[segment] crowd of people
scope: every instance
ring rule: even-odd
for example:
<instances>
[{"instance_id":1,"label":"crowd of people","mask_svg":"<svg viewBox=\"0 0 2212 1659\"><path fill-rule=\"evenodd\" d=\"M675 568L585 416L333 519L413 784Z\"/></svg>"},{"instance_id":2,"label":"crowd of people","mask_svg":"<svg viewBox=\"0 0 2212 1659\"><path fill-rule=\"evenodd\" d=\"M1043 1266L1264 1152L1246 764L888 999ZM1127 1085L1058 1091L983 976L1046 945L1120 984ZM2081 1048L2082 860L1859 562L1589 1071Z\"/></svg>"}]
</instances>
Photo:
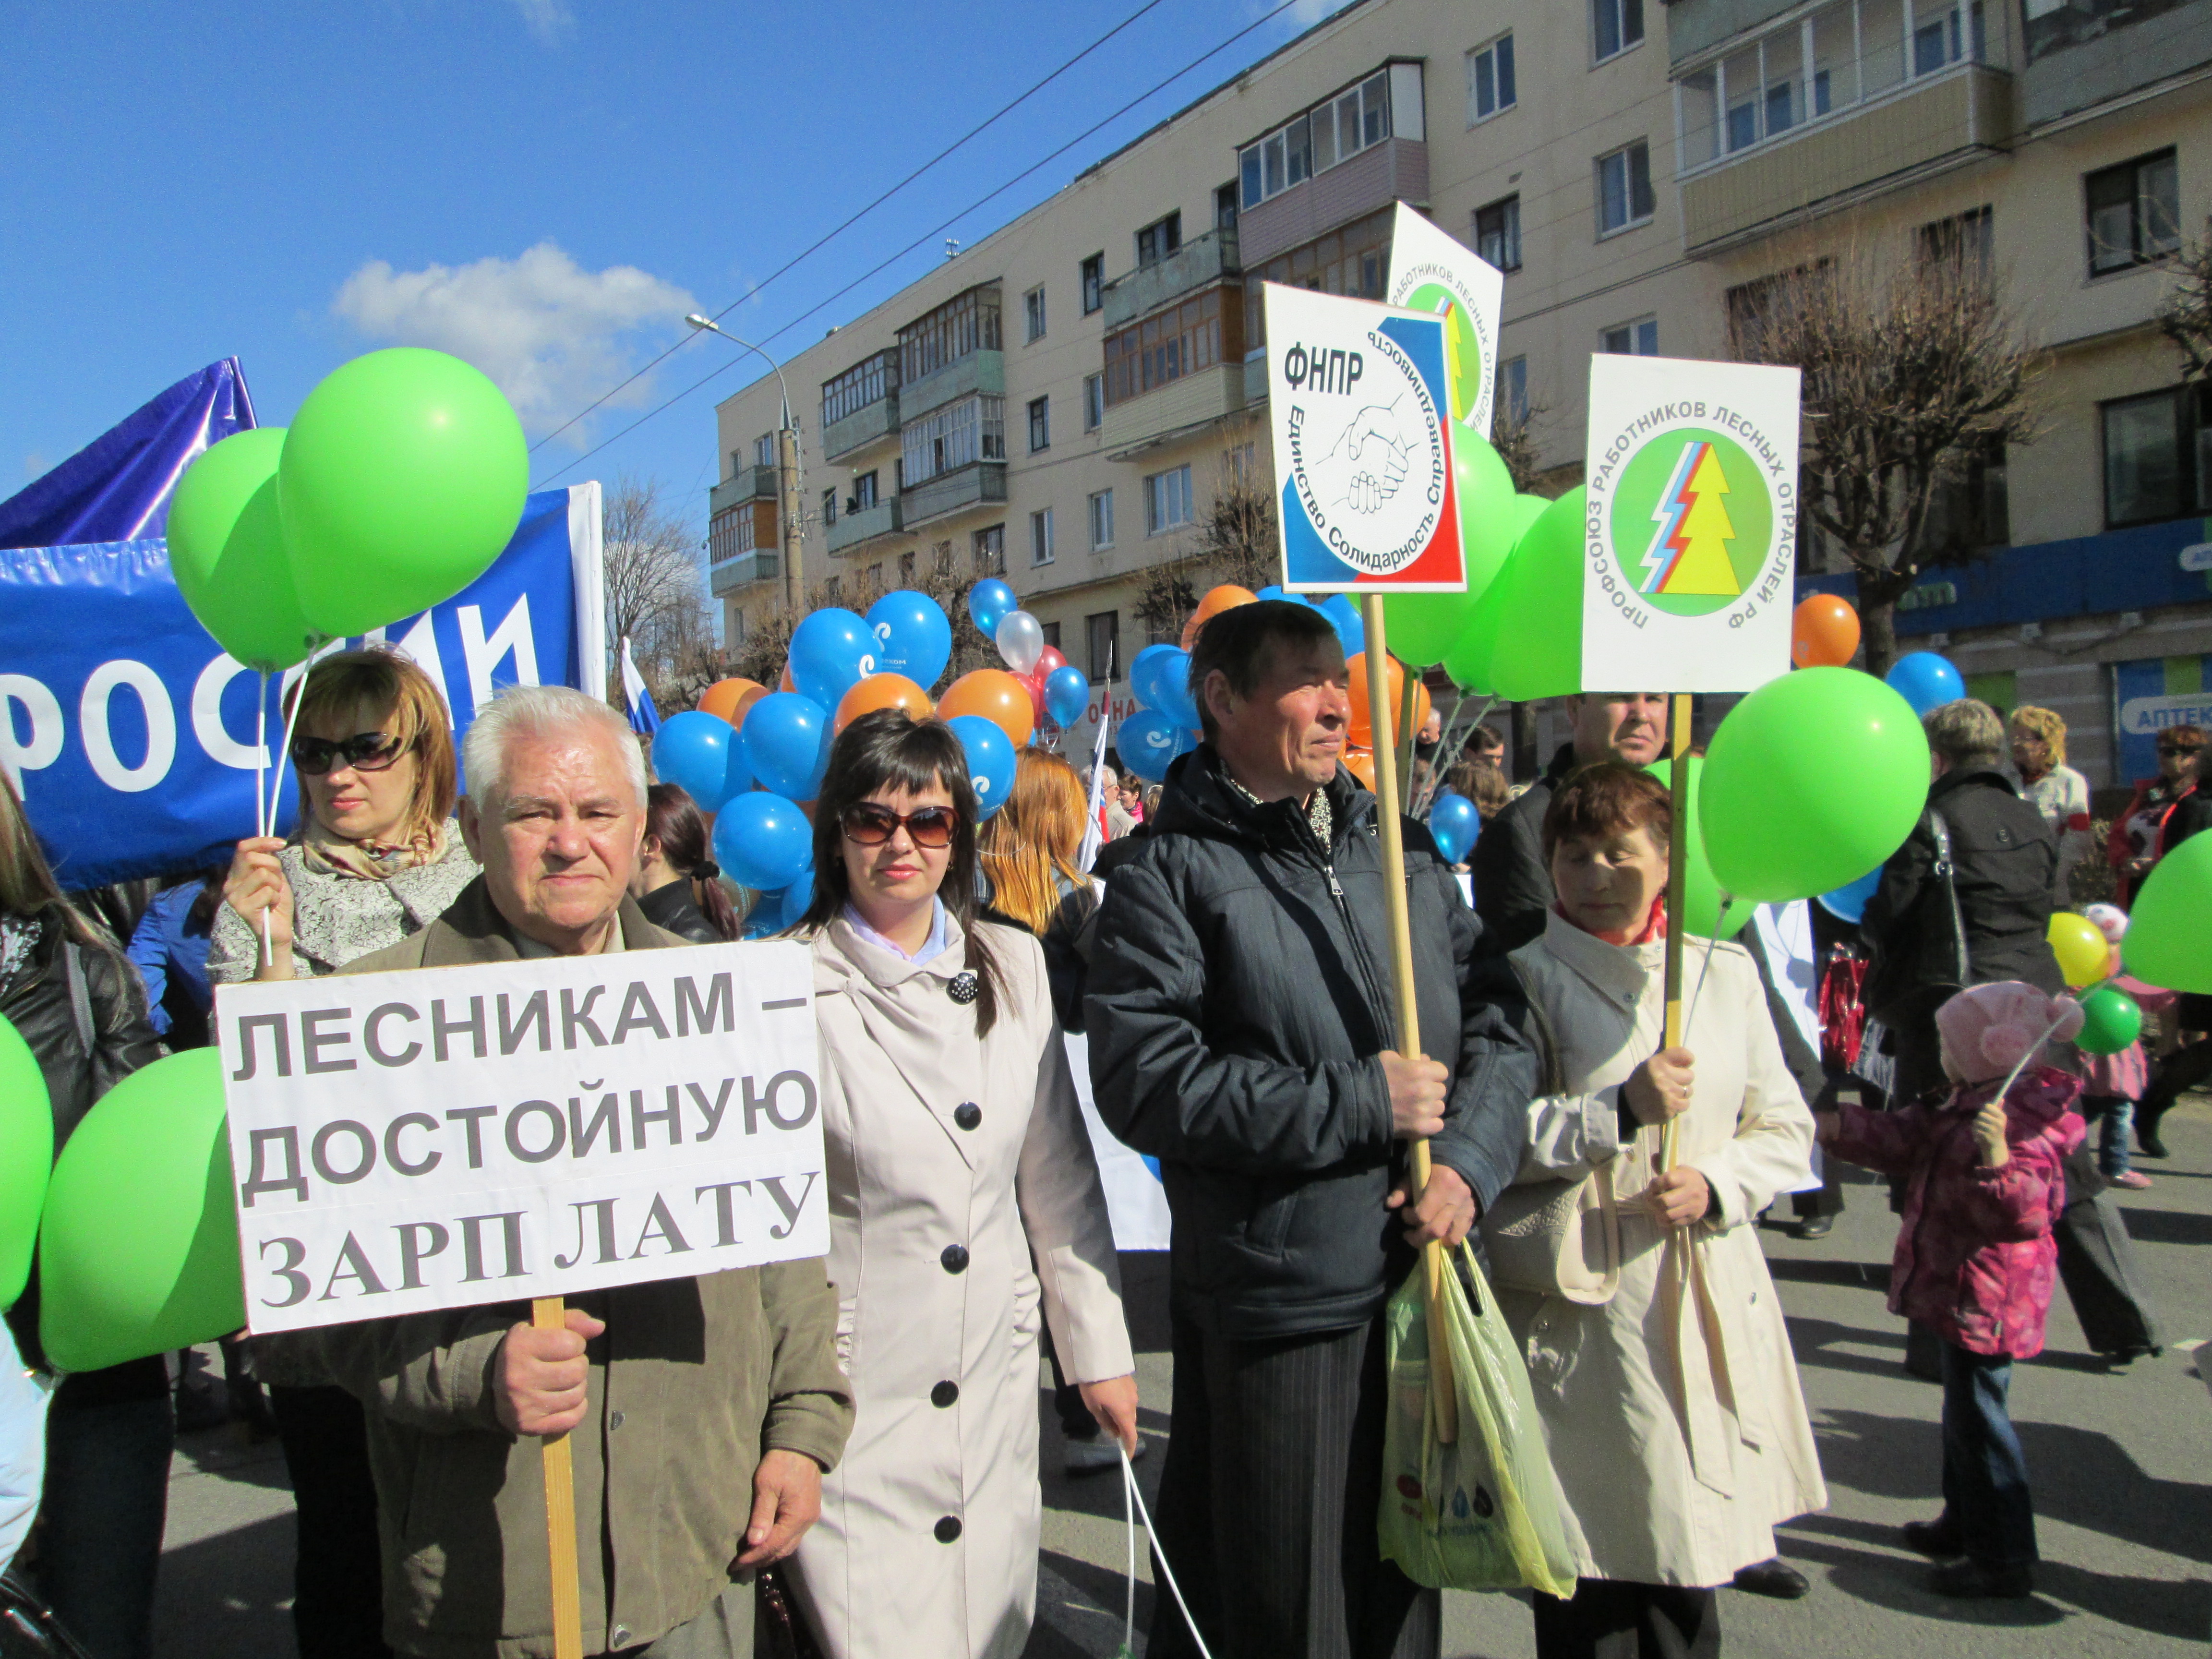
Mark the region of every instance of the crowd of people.
<instances>
[{"instance_id":1,"label":"crowd of people","mask_svg":"<svg viewBox=\"0 0 2212 1659\"><path fill-rule=\"evenodd\" d=\"M1712 944L1680 1041L1663 1038L1671 797L1646 769L1668 754L1667 700L1653 692L1576 697L1569 741L1521 788L1487 725L1448 756L1435 725L1415 744L1425 777L1474 801L1485 827L1459 870L1415 820L1389 825L1343 763L1352 718L1341 644L1310 607L1262 601L1220 612L1195 635L1189 676L1204 739L1158 787L1026 748L1004 808L982 822L958 738L894 708L850 721L812 804L813 900L789 933L811 952L830 1245L828 1256L575 1295L552 1328L514 1303L357 1322L228 1345L230 1382L274 1423L299 1510L292 1618L301 1659L551 1659L554 1622L539 1441L572 1444L585 1650L654 1658L1019 1655L1034 1620L1041 1527L1037 1379L1048 1362L1071 1469L1118 1468L1159 1424L1139 1396L1109 1214L1062 1034L1085 1032L1097 1112L1115 1137L1156 1163L1169 1209L1173 1401L1155 1540L1182 1589L1157 1601L1152 1654L1436 1659L1441 1601L1379 1553L1374 1521L1387 1413L1385 1302L1428 1243L1480 1245L1535 1394L1573 1558L1574 1594L1534 1596L1534 1644L1546 1659L1717 1653L1721 1586L1793 1599L1808 1584L1778 1553L1775 1528L1826 1503L1814 1437L1756 1227L1785 1195L1809 1237L1840 1207L1839 1159L1887 1174L1903 1218L1890 1297L1942 1389L1942 1513L1905 1529L1947 1595L2027 1595L2037 1553L2027 1474L2006 1409L2011 1363L2037 1352L2055 1273L2116 1364L2159 1346L2107 1184L2131 1184L2130 1136L2158 1158L2160 1115L2209 1068L2206 998L2173 1001L2170 1052L2085 1059L2045 927L2091 843L2089 794L2050 711L1954 702L1929 714L1929 807L1852 929L1826 917L1816 947L1851 1011L1810 1034L1790 1010L1771 928ZM0 1006L46 1074L59 1146L105 1089L163 1050L207 1042L210 986L727 943L741 936L746 898L715 867L708 822L607 705L565 688L510 688L476 715L458 757L437 690L404 655L374 647L319 660L297 691L298 829L240 842L228 870L185 872L114 932L61 892L13 790L0 786ZM7 1324L21 1356L0 1390L0 1543L93 1659L149 1659L174 1408L162 1357L54 1380L38 1346L36 1278ZM2196 776L2202 734L2178 727L2106 848L2122 897L2212 814ZM1398 1051L1383 836L1401 842L1421 1054ZM1525 1218L1566 1214L1596 1234L1602 1274ZM1415 1188L1411 1142L1428 1143L1432 1172Z\"/></svg>"}]
</instances>

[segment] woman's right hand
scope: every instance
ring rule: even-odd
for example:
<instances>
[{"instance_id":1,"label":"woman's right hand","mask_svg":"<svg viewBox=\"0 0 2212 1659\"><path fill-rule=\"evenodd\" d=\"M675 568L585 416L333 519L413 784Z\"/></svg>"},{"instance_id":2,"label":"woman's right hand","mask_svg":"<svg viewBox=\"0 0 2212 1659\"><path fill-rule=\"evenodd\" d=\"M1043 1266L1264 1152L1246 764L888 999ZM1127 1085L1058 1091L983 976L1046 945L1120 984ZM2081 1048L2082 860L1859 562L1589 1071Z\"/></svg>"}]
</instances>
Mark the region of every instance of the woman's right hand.
<instances>
[{"instance_id":1,"label":"woman's right hand","mask_svg":"<svg viewBox=\"0 0 2212 1659\"><path fill-rule=\"evenodd\" d=\"M1623 1085L1623 1096L1638 1122L1647 1127L1661 1125L1689 1109L1694 1082L1694 1054L1688 1048L1678 1046L1657 1053L1638 1066Z\"/></svg>"},{"instance_id":2,"label":"woman's right hand","mask_svg":"<svg viewBox=\"0 0 2212 1659\"><path fill-rule=\"evenodd\" d=\"M267 937L273 961L261 964L260 976L289 977L294 898L277 856L285 844L280 837L252 837L239 842L224 886L224 899L259 939L267 915ZM281 963L284 971L271 975L270 970Z\"/></svg>"}]
</instances>

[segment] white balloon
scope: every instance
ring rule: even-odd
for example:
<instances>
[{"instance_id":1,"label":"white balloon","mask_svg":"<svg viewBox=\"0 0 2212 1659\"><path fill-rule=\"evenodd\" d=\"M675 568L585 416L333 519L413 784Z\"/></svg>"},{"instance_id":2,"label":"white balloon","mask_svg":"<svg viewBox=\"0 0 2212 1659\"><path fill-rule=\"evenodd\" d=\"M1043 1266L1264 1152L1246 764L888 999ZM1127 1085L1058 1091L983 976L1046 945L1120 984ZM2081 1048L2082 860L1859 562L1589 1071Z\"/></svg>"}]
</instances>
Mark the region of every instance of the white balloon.
<instances>
[{"instance_id":1,"label":"white balloon","mask_svg":"<svg viewBox=\"0 0 2212 1659\"><path fill-rule=\"evenodd\" d=\"M995 642L1009 668L1017 675L1028 676L1041 659L1045 645L1042 627L1033 615L1024 611L1018 610L1009 612L1000 622L995 632Z\"/></svg>"}]
</instances>

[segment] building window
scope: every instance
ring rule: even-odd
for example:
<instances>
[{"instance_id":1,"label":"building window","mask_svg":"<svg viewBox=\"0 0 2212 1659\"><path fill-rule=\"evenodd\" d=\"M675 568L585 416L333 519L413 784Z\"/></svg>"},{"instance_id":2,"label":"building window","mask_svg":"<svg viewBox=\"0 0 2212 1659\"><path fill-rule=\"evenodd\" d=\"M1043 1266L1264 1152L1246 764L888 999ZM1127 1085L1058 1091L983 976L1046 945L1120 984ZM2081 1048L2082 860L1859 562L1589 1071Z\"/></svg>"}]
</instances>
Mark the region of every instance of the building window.
<instances>
[{"instance_id":1,"label":"building window","mask_svg":"<svg viewBox=\"0 0 2212 1659\"><path fill-rule=\"evenodd\" d=\"M1981 283L1988 282L1993 271L1993 210L1988 204L1919 227L1915 234L1915 252L1921 264L1943 267Z\"/></svg>"},{"instance_id":2,"label":"building window","mask_svg":"<svg viewBox=\"0 0 2212 1659\"><path fill-rule=\"evenodd\" d=\"M1177 210L1139 229L1136 235L1137 264L1139 268L1150 267L1179 251L1181 245L1180 214Z\"/></svg>"},{"instance_id":3,"label":"building window","mask_svg":"<svg viewBox=\"0 0 2212 1659\"><path fill-rule=\"evenodd\" d=\"M1089 614L1085 618L1087 663L1085 670L1093 684L1109 681L1121 665L1117 661L1118 630L1118 611Z\"/></svg>"},{"instance_id":4,"label":"building window","mask_svg":"<svg viewBox=\"0 0 2212 1659\"><path fill-rule=\"evenodd\" d=\"M1104 392L1104 374L1100 373L1086 375L1083 381L1083 418L1085 433L1094 432L1102 428L1105 404Z\"/></svg>"},{"instance_id":5,"label":"building window","mask_svg":"<svg viewBox=\"0 0 2212 1659\"><path fill-rule=\"evenodd\" d=\"M916 553L910 550L898 555L898 574L902 586L909 586L915 579L916 566Z\"/></svg>"},{"instance_id":6,"label":"building window","mask_svg":"<svg viewBox=\"0 0 2212 1659\"><path fill-rule=\"evenodd\" d=\"M902 489L909 489L943 473L980 461L1002 461L1006 459L1002 397L977 396L945 406L906 425L902 430Z\"/></svg>"},{"instance_id":7,"label":"building window","mask_svg":"<svg viewBox=\"0 0 2212 1659\"><path fill-rule=\"evenodd\" d=\"M2191 516L2203 510L2207 438L2212 438L2197 398L2190 387L2175 387L2148 395L2106 403L2101 406L2105 457L2106 518L2108 528Z\"/></svg>"},{"instance_id":8,"label":"building window","mask_svg":"<svg viewBox=\"0 0 2212 1659\"><path fill-rule=\"evenodd\" d=\"M975 573L979 577L1004 575L1006 571L1005 543L1005 526L1001 524L973 532L971 539L972 559Z\"/></svg>"},{"instance_id":9,"label":"building window","mask_svg":"<svg viewBox=\"0 0 2212 1659\"><path fill-rule=\"evenodd\" d=\"M908 386L979 350L1000 350L1002 346L999 292L994 287L979 287L963 292L898 331L902 383Z\"/></svg>"},{"instance_id":10,"label":"building window","mask_svg":"<svg viewBox=\"0 0 2212 1659\"><path fill-rule=\"evenodd\" d=\"M2085 181L2090 273L2094 276L2142 264L2175 252L2180 246L2177 153L2170 149L2087 175Z\"/></svg>"},{"instance_id":11,"label":"building window","mask_svg":"<svg viewBox=\"0 0 2212 1659\"><path fill-rule=\"evenodd\" d=\"M1114 544L1114 494L1111 488L1091 494L1088 498L1091 548L1095 551L1106 550Z\"/></svg>"},{"instance_id":12,"label":"building window","mask_svg":"<svg viewBox=\"0 0 2212 1659\"><path fill-rule=\"evenodd\" d=\"M1912 42L1913 75L1930 75L1962 60L1982 61L1985 50L1984 7L1981 0L1973 0L1970 6L1931 7L1932 17L1915 6Z\"/></svg>"},{"instance_id":13,"label":"building window","mask_svg":"<svg viewBox=\"0 0 2212 1659\"><path fill-rule=\"evenodd\" d=\"M882 400L897 387L898 357L896 350L878 352L822 386L822 420L824 427Z\"/></svg>"},{"instance_id":14,"label":"building window","mask_svg":"<svg viewBox=\"0 0 2212 1659\"><path fill-rule=\"evenodd\" d=\"M835 525L837 520L837 491L834 486L823 491L822 521L825 526Z\"/></svg>"},{"instance_id":15,"label":"building window","mask_svg":"<svg viewBox=\"0 0 2212 1659\"><path fill-rule=\"evenodd\" d=\"M1247 269L1244 290L1243 334L1238 354L1265 345L1262 283L1279 283L1333 294L1376 299L1382 297L1382 273L1387 269L1395 209L1387 208L1270 259L1263 268Z\"/></svg>"},{"instance_id":16,"label":"building window","mask_svg":"<svg viewBox=\"0 0 2212 1659\"><path fill-rule=\"evenodd\" d=\"M1609 234L1649 222L1656 209L1650 173L1649 145L1640 140L1595 161L1599 234Z\"/></svg>"},{"instance_id":17,"label":"building window","mask_svg":"<svg viewBox=\"0 0 2212 1659\"><path fill-rule=\"evenodd\" d=\"M757 441L755 449L756 465L772 466L776 465L775 434L772 432L761 435Z\"/></svg>"},{"instance_id":18,"label":"building window","mask_svg":"<svg viewBox=\"0 0 2212 1659\"><path fill-rule=\"evenodd\" d=\"M1155 536L1190 524L1192 518L1190 467L1187 464L1144 478L1147 536Z\"/></svg>"},{"instance_id":19,"label":"building window","mask_svg":"<svg viewBox=\"0 0 2212 1659\"><path fill-rule=\"evenodd\" d=\"M1234 231L1237 222L1237 185L1233 181L1217 187L1214 194L1215 213L1214 224L1217 230Z\"/></svg>"},{"instance_id":20,"label":"building window","mask_svg":"<svg viewBox=\"0 0 2212 1659\"><path fill-rule=\"evenodd\" d=\"M1643 41L1644 36L1643 0L1591 0L1595 62L1602 63Z\"/></svg>"},{"instance_id":21,"label":"building window","mask_svg":"<svg viewBox=\"0 0 2212 1659\"><path fill-rule=\"evenodd\" d=\"M1515 106L1516 101L1513 40L1510 33L1491 44L1467 53L1468 96L1468 125L1472 125Z\"/></svg>"},{"instance_id":22,"label":"building window","mask_svg":"<svg viewBox=\"0 0 2212 1659\"><path fill-rule=\"evenodd\" d=\"M1033 567L1050 564L1054 560L1053 509L1048 507L1030 514L1030 528L1031 562Z\"/></svg>"},{"instance_id":23,"label":"building window","mask_svg":"<svg viewBox=\"0 0 2212 1659\"><path fill-rule=\"evenodd\" d=\"M833 573L825 578L823 586L825 597L834 605L841 599L841 576Z\"/></svg>"},{"instance_id":24,"label":"building window","mask_svg":"<svg viewBox=\"0 0 2212 1659\"><path fill-rule=\"evenodd\" d=\"M1103 307L1103 256L1101 252L1086 258L1081 262L1080 272L1081 308L1085 315L1094 313Z\"/></svg>"},{"instance_id":25,"label":"building window","mask_svg":"<svg viewBox=\"0 0 2212 1659\"><path fill-rule=\"evenodd\" d=\"M1377 71L1239 150L1239 190L1242 207L1247 210L1393 135L1389 71Z\"/></svg>"},{"instance_id":26,"label":"building window","mask_svg":"<svg viewBox=\"0 0 2212 1659\"><path fill-rule=\"evenodd\" d=\"M1215 288L1109 335L1104 343L1104 402L1109 408L1196 372L1243 358L1243 341L1237 337L1242 315L1233 304L1224 317L1223 289Z\"/></svg>"},{"instance_id":27,"label":"building window","mask_svg":"<svg viewBox=\"0 0 2212 1659\"><path fill-rule=\"evenodd\" d=\"M1525 422L1530 415L1527 386L1527 362L1524 355L1504 361L1498 367L1497 380L1497 404L1504 410L1507 422L1516 424Z\"/></svg>"},{"instance_id":28,"label":"building window","mask_svg":"<svg viewBox=\"0 0 2212 1659\"><path fill-rule=\"evenodd\" d=\"M884 566L881 561L870 564L867 579L872 590L881 590L884 586Z\"/></svg>"},{"instance_id":29,"label":"building window","mask_svg":"<svg viewBox=\"0 0 2212 1659\"><path fill-rule=\"evenodd\" d=\"M1658 356L1658 331L1656 318L1648 317L1604 329L1601 332L1601 351L1606 355Z\"/></svg>"},{"instance_id":30,"label":"building window","mask_svg":"<svg viewBox=\"0 0 2212 1659\"><path fill-rule=\"evenodd\" d=\"M1476 250L1480 257L1501 271L1516 271L1521 265L1520 204L1517 194L1475 210L1474 217Z\"/></svg>"},{"instance_id":31,"label":"building window","mask_svg":"<svg viewBox=\"0 0 2212 1659\"><path fill-rule=\"evenodd\" d=\"M1024 296L1025 343L1034 342L1044 337L1046 331L1045 289L1041 285L1026 292Z\"/></svg>"},{"instance_id":32,"label":"building window","mask_svg":"<svg viewBox=\"0 0 2212 1659\"><path fill-rule=\"evenodd\" d=\"M746 615L742 609L732 608L728 613L726 632L730 645L742 644L747 637Z\"/></svg>"},{"instance_id":33,"label":"building window","mask_svg":"<svg viewBox=\"0 0 2212 1659\"><path fill-rule=\"evenodd\" d=\"M854 476L853 481L853 494L850 499L852 511L864 511L875 506L878 501L878 471L872 470L866 473Z\"/></svg>"},{"instance_id":34,"label":"building window","mask_svg":"<svg viewBox=\"0 0 2212 1659\"><path fill-rule=\"evenodd\" d=\"M1048 448L1050 443L1049 425L1049 397L1041 397L1029 402L1027 407L1028 444L1030 453L1034 453Z\"/></svg>"}]
</instances>

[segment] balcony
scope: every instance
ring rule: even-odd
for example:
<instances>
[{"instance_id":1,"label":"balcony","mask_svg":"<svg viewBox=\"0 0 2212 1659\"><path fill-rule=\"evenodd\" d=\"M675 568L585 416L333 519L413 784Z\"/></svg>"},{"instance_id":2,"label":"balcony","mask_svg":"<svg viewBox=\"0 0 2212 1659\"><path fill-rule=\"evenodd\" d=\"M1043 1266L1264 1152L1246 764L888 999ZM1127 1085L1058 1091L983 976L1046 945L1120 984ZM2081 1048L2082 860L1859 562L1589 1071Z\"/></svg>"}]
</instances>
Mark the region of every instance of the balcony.
<instances>
[{"instance_id":1,"label":"balcony","mask_svg":"<svg viewBox=\"0 0 2212 1659\"><path fill-rule=\"evenodd\" d=\"M1255 268L1279 253L1318 238L1330 230L1400 200L1419 204L1429 200L1429 171L1425 141L1395 137L1384 140L1242 212L1237 233L1243 267Z\"/></svg>"},{"instance_id":2,"label":"balcony","mask_svg":"<svg viewBox=\"0 0 2212 1659\"><path fill-rule=\"evenodd\" d=\"M710 493L710 515L755 501L775 501L778 491L778 468L771 464L741 469L733 477L714 486Z\"/></svg>"},{"instance_id":3,"label":"balcony","mask_svg":"<svg viewBox=\"0 0 2212 1659\"><path fill-rule=\"evenodd\" d=\"M710 592L718 597L757 583L779 580L781 574L780 555L776 550L763 549L747 553L711 566L709 574Z\"/></svg>"},{"instance_id":4,"label":"balcony","mask_svg":"<svg viewBox=\"0 0 2212 1659\"><path fill-rule=\"evenodd\" d=\"M1176 253L1119 277L1104 287L1103 325L1107 331L1116 329L1186 295L1240 271L1237 231L1234 227L1214 230L1183 244Z\"/></svg>"},{"instance_id":5,"label":"balcony","mask_svg":"<svg viewBox=\"0 0 2212 1659\"><path fill-rule=\"evenodd\" d=\"M2015 85L2010 74L1980 64L1963 63L1934 76L1917 78L1894 91L1692 173L1680 181L1685 250L1693 257L1712 254L1771 230L1787 218L1847 204L1948 170L1995 152L2017 131Z\"/></svg>"},{"instance_id":6,"label":"balcony","mask_svg":"<svg viewBox=\"0 0 2212 1659\"><path fill-rule=\"evenodd\" d=\"M2031 127L2156 84L2212 61L2212 0L2063 0L2027 22L2027 64L2021 92L2022 120Z\"/></svg>"},{"instance_id":7,"label":"balcony","mask_svg":"<svg viewBox=\"0 0 2212 1659\"><path fill-rule=\"evenodd\" d=\"M822 441L825 458L835 461L897 433L900 422L899 352L894 348L875 353L823 386Z\"/></svg>"},{"instance_id":8,"label":"balcony","mask_svg":"<svg viewBox=\"0 0 2212 1659\"><path fill-rule=\"evenodd\" d=\"M971 463L907 488L894 503L901 509L903 529L911 530L983 504L1003 503L1007 500L1006 467L1004 462L985 461Z\"/></svg>"},{"instance_id":9,"label":"balcony","mask_svg":"<svg viewBox=\"0 0 2212 1659\"><path fill-rule=\"evenodd\" d=\"M1118 459L1243 410L1246 404L1247 365L1241 360L1195 371L1140 396L1108 407L1103 429L1103 446L1111 459ZM1265 357L1259 360L1260 373L1265 376Z\"/></svg>"},{"instance_id":10,"label":"balcony","mask_svg":"<svg viewBox=\"0 0 2212 1659\"><path fill-rule=\"evenodd\" d=\"M996 349L978 349L903 386L897 398L902 424L912 422L931 411L971 395L1005 396L1004 352Z\"/></svg>"},{"instance_id":11,"label":"balcony","mask_svg":"<svg viewBox=\"0 0 2212 1659\"><path fill-rule=\"evenodd\" d=\"M847 511L826 529L826 544L829 553L834 556L872 539L900 532L902 526L902 497L895 496L864 508Z\"/></svg>"}]
</instances>

